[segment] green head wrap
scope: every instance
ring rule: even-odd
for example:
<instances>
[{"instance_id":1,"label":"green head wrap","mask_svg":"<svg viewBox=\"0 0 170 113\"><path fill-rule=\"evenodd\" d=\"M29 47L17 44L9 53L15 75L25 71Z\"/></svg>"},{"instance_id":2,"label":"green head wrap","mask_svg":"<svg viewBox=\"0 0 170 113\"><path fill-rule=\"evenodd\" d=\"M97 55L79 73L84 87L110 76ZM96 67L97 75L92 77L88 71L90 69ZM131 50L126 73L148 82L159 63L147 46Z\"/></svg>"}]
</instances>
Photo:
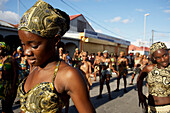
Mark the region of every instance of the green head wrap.
<instances>
[{"instance_id":1,"label":"green head wrap","mask_svg":"<svg viewBox=\"0 0 170 113\"><path fill-rule=\"evenodd\" d=\"M5 49L6 49L6 43L4 42L0 42L0 46Z\"/></svg>"},{"instance_id":2,"label":"green head wrap","mask_svg":"<svg viewBox=\"0 0 170 113\"><path fill-rule=\"evenodd\" d=\"M38 0L30 9L25 12L20 21L19 25L18 30L22 30L30 32L38 35L42 37L51 38L57 35L63 36L68 29L69 29L70 19L68 15L64 12L58 9L54 9L51 5L41 0Z\"/></svg>"},{"instance_id":3,"label":"green head wrap","mask_svg":"<svg viewBox=\"0 0 170 113\"><path fill-rule=\"evenodd\" d=\"M10 47L8 45L7 46L5 42L0 42L0 46L3 48L5 49L3 50L9 51L10 49Z\"/></svg>"},{"instance_id":4,"label":"green head wrap","mask_svg":"<svg viewBox=\"0 0 170 113\"><path fill-rule=\"evenodd\" d=\"M156 42L155 44L154 42L150 48L150 53L151 55L156 51L160 49L167 49L167 45L166 47L165 43L161 42Z\"/></svg>"}]
</instances>

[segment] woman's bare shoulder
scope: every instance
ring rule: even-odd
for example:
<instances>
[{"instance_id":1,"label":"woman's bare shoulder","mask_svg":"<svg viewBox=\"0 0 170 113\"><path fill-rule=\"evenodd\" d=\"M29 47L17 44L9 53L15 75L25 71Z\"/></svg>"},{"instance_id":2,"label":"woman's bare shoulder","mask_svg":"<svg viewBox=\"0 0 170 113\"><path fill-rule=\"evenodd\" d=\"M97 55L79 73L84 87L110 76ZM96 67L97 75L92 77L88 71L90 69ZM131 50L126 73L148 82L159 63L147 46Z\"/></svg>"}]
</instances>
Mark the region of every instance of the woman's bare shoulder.
<instances>
[{"instance_id":1,"label":"woman's bare shoulder","mask_svg":"<svg viewBox=\"0 0 170 113\"><path fill-rule=\"evenodd\" d=\"M149 65L148 65L141 71L145 72L149 72L153 69L156 64L151 64Z\"/></svg>"},{"instance_id":2,"label":"woman's bare shoulder","mask_svg":"<svg viewBox=\"0 0 170 113\"><path fill-rule=\"evenodd\" d=\"M61 62L61 66L60 64L59 70L57 74L57 76L55 80L55 83L59 85L56 86L62 86L65 90L67 86L68 87L72 85L73 86L74 84L82 82L82 76L78 70L77 69L70 66L64 62Z\"/></svg>"}]
</instances>

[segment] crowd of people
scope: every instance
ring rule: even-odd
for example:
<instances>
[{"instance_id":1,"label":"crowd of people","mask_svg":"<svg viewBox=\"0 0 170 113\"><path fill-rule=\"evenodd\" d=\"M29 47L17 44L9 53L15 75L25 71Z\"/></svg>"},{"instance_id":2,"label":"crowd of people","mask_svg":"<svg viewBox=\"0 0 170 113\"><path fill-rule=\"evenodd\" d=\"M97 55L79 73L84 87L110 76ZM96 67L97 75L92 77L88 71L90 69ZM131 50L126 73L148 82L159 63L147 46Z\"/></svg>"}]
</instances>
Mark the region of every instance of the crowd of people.
<instances>
[{"instance_id":1,"label":"crowd of people","mask_svg":"<svg viewBox=\"0 0 170 113\"><path fill-rule=\"evenodd\" d=\"M97 56L93 53L89 54L88 51L79 50L77 47L73 56L69 56L69 51L64 52L64 48L60 47L58 49L58 43L64 34L69 30L70 18L66 13L58 9L54 9L51 5L41 0L38 0L30 9L25 12L20 21L18 29L18 32L22 45L18 47L16 51L11 55L8 54L9 48L5 42L0 42L0 97L2 104L2 113L13 113L12 106L17 95L21 105L21 113L62 113L63 106L66 106L65 113L68 113L69 107L69 99L72 99L79 113L96 113L95 109L90 100L90 89L93 85L92 76L95 81L99 81L100 83L98 99L102 98L102 94L104 82L106 82L108 93L108 100L112 99L111 95L110 80L114 72L117 76L117 87L115 91L116 92L120 91L119 86L121 77L123 77L124 83L124 93L127 93L126 87L127 83L126 78L128 70L133 71L130 85L133 85L134 77L138 74L137 83L139 102L148 113L170 113L170 61L167 46L161 42L154 43L150 48L150 57L136 53L135 55L131 53L127 55L122 51L117 54L106 50L97 52ZM149 95L148 97L144 95L142 89L144 78L147 78L147 84L149 91Z\"/></svg>"}]
</instances>

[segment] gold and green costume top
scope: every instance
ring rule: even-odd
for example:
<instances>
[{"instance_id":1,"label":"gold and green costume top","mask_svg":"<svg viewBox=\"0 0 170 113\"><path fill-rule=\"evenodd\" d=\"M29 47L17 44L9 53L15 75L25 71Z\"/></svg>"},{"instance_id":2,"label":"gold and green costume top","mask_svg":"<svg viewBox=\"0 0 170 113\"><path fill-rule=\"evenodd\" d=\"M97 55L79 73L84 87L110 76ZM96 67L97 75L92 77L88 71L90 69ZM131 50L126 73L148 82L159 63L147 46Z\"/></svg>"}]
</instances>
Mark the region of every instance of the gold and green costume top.
<instances>
[{"instance_id":1,"label":"gold and green costume top","mask_svg":"<svg viewBox=\"0 0 170 113\"><path fill-rule=\"evenodd\" d=\"M166 97L170 96L170 65L167 67L163 69L158 69L157 64L153 69L153 70L148 73L147 81L149 86L149 94L160 97Z\"/></svg>"},{"instance_id":2,"label":"gold and green costume top","mask_svg":"<svg viewBox=\"0 0 170 113\"><path fill-rule=\"evenodd\" d=\"M61 111L65 104L64 103L61 97L61 93L60 95L56 90L54 86L54 82L56 74L57 73L60 62L58 62L56 66L53 78L53 82L46 82L40 83L35 86L32 88L26 93L24 90L24 86L26 79L24 79L21 83L18 88L18 96L20 100L21 106L21 110L25 112L26 113L57 113Z\"/></svg>"}]
</instances>

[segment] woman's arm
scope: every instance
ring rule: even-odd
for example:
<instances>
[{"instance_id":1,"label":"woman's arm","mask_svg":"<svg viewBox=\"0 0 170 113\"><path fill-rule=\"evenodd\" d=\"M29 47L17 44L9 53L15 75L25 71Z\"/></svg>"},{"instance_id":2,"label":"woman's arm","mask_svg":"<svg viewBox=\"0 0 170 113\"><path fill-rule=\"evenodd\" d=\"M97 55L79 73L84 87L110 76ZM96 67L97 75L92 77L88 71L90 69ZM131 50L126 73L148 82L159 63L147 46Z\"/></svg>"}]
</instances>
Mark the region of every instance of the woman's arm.
<instances>
[{"instance_id":1,"label":"woman's arm","mask_svg":"<svg viewBox=\"0 0 170 113\"><path fill-rule=\"evenodd\" d=\"M143 85L143 81L144 79L153 68L153 65L149 65L145 67L140 73L137 79L137 85L138 91L139 103L139 107L141 103L143 109L145 106L146 111L148 109L148 105L146 101L147 98L146 97L143 93L142 87Z\"/></svg>"},{"instance_id":2,"label":"woman's arm","mask_svg":"<svg viewBox=\"0 0 170 113\"><path fill-rule=\"evenodd\" d=\"M95 110L90 100L89 94L87 88L87 87L84 80L82 76L76 69L70 68L67 72L65 79L65 90L68 91L68 95L70 95L76 107L79 112L80 113L95 113Z\"/></svg>"}]
</instances>

